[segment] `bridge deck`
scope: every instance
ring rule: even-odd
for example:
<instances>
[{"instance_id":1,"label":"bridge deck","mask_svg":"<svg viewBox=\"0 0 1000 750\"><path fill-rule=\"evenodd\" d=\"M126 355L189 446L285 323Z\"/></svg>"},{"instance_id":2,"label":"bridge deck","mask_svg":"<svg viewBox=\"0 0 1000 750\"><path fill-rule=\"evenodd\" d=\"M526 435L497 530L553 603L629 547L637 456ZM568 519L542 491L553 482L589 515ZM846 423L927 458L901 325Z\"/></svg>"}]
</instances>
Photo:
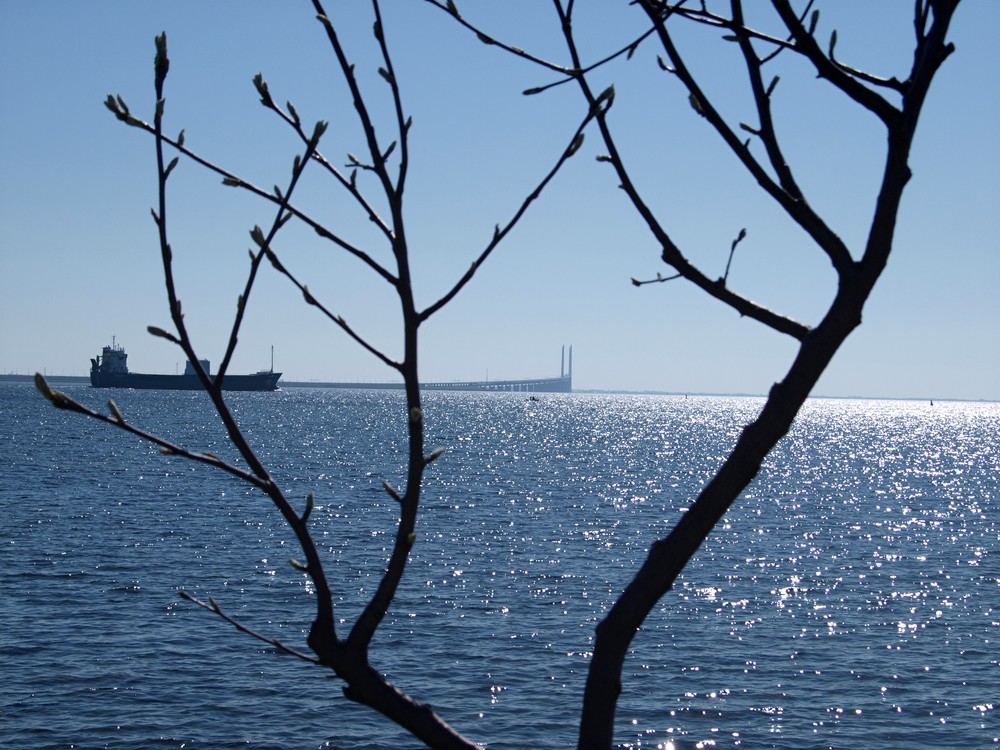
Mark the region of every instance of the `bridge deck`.
<instances>
[{"instance_id":1,"label":"bridge deck","mask_svg":"<svg viewBox=\"0 0 1000 750\"><path fill-rule=\"evenodd\" d=\"M466 391L568 393L572 391L572 376L563 377L516 380L427 382L421 383L421 389L427 391ZM394 390L401 390L404 384L397 382L366 383L362 382L296 382L280 382L279 386L300 387L318 387L348 389Z\"/></svg>"}]
</instances>

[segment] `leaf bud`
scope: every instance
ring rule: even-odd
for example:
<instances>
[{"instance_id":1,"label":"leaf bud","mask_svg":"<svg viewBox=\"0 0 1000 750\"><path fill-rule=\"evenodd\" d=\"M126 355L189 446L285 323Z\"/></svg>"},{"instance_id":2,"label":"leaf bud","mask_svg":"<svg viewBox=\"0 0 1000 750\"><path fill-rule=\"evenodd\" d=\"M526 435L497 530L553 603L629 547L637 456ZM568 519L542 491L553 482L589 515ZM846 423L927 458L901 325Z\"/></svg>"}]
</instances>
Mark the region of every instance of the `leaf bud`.
<instances>
[{"instance_id":1,"label":"leaf bud","mask_svg":"<svg viewBox=\"0 0 1000 750\"><path fill-rule=\"evenodd\" d=\"M270 262L277 272L284 273L286 272L284 267L279 260L274 252L267 248L266 251L267 257Z\"/></svg>"},{"instance_id":2,"label":"leaf bud","mask_svg":"<svg viewBox=\"0 0 1000 750\"><path fill-rule=\"evenodd\" d=\"M606 110L613 104L615 96L615 89L613 84L611 84L603 91L595 101L595 105L600 105L607 101Z\"/></svg>"},{"instance_id":3,"label":"leaf bud","mask_svg":"<svg viewBox=\"0 0 1000 750\"><path fill-rule=\"evenodd\" d=\"M34 382L37 390L49 401L53 401L54 393L44 376L40 373L36 372L34 378Z\"/></svg>"},{"instance_id":4,"label":"leaf bud","mask_svg":"<svg viewBox=\"0 0 1000 750\"><path fill-rule=\"evenodd\" d=\"M161 87L169 69L169 60L167 54L167 40L165 31L155 37L156 54L154 64L157 89Z\"/></svg>"},{"instance_id":5,"label":"leaf bud","mask_svg":"<svg viewBox=\"0 0 1000 750\"><path fill-rule=\"evenodd\" d=\"M319 140L326 131L328 127L328 121L319 120L315 125L313 134L308 145L312 148L315 148L318 144Z\"/></svg>"},{"instance_id":6,"label":"leaf bud","mask_svg":"<svg viewBox=\"0 0 1000 750\"><path fill-rule=\"evenodd\" d=\"M147 332L151 335L176 342L176 337L163 329L156 326L147 326Z\"/></svg>"},{"instance_id":7,"label":"leaf bud","mask_svg":"<svg viewBox=\"0 0 1000 750\"><path fill-rule=\"evenodd\" d=\"M261 98L261 103L267 107L273 107L273 99L269 93L268 86L261 73L259 72L253 77L253 83Z\"/></svg>"},{"instance_id":8,"label":"leaf bud","mask_svg":"<svg viewBox=\"0 0 1000 750\"><path fill-rule=\"evenodd\" d=\"M692 93L689 96L689 102L692 108L701 116L706 116L702 105L698 98Z\"/></svg>"},{"instance_id":9,"label":"leaf bud","mask_svg":"<svg viewBox=\"0 0 1000 750\"><path fill-rule=\"evenodd\" d=\"M115 421L120 424L124 424L124 419L122 414L114 400L109 399L107 403L108 408Z\"/></svg>"},{"instance_id":10,"label":"leaf bud","mask_svg":"<svg viewBox=\"0 0 1000 750\"><path fill-rule=\"evenodd\" d=\"M387 480L383 480L383 487L387 494L388 494L396 501L401 503L402 501L401 497L395 489Z\"/></svg>"},{"instance_id":11,"label":"leaf bud","mask_svg":"<svg viewBox=\"0 0 1000 750\"><path fill-rule=\"evenodd\" d=\"M578 151L584 140L584 133L581 132L577 134L573 141L567 150L565 156L567 158L571 157Z\"/></svg>"}]
</instances>

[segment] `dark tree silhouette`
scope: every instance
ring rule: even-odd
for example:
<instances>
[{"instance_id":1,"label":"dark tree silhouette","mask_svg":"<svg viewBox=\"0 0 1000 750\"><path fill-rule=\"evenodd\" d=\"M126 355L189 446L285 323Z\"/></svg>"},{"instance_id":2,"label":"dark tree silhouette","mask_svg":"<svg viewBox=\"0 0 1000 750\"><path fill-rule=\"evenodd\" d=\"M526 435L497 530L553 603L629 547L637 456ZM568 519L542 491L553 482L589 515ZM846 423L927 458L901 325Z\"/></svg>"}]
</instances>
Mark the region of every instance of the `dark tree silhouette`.
<instances>
[{"instance_id":1,"label":"dark tree silhouette","mask_svg":"<svg viewBox=\"0 0 1000 750\"><path fill-rule=\"evenodd\" d=\"M788 0L772 0L776 32L750 26L740 0L733 0L724 14L704 3L636 1L647 22L644 33L594 63L582 59L574 32L574 1L552 0L570 63L556 64L499 40L464 17L453 0L428 0L488 43L558 74L558 81L524 92L536 95L562 83L578 87L585 102L580 124L511 218L496 230L471 266L439 299L421 310L415 302L403 209L411 122L404 109L378 2L373 0L374 40L384 65L378 70L388 87L392 116L380 132L393 132L391 143L377 136L368 92L362 90L335 26L318 0L312 3L350 95L364 138L364 158L350 156L346 167L335 166L319 149L327 124L306 128L291 102L281 108L260 75L253 81L263 106L286 123L303 145L285 188L263 189L207 159L164 131L164 86L169 67L165 35L156 38L154 117L150 123L135 116L120 96L109 96L106 105L119 120L154 136L159 202L153 211L173 331L150 327L150 332L179 346L193 365L245 467L176 444L132 425L111 400L105 416L51 388L40 374L36 386L54 406L86 415L156 443L166 453L211 466L249 483L268 496L298 540L304 560L292 562L316 584L316 613L308 637L309 654L252 630L228 615L213 598L205 602L186 596L247 633L301 659L332 669L343 681L345 696L376 709L432 748L476 748L426 706L395 687L370 663L369 646L397 591L414 541L423 474L440 451L426 452L417 365L419 327L459 293L580 145L587 126L597 126L607 152L598 159L610 165L623 191L658 244L671 273L635 285L685 279L735 311L797 341L799 350L788 372L773 387L758 417L746 426L725 461L667 536L655 542L643 564L598 627L583 703L579 737L580 748L610 748L623 663L633 638L699 546L758 472L765 457L781 439L840 346L861 321L862 310L890 255L902 193L910 177L908 159L915 130L935 72L953 49L945 37L958 0L915 0L913 65L904 77L884 78L852 67L835 57L836 31L825 48L818 42L819 18L810 1L797 11ZM255 453L224 398L223 385L258 273L265 260L340 330L401 377L405 385L408 452L406 487L398 491L386 481L385 490L400 506L395 536L382 579L365 607L346 634L336 630L332 587L310 531L311 494L299 512ZM747 233L742 229L732 243L724 275L714 280L691 262L631 178L628 161L617 146L612 120L615 89L593 90L591 72L655 43L660 67L683 85L688 101L759 185L823 252L836 273L837 287L821 320L810 326L753 302L730 287L729 274L734 252ZM765 78L764 67L778 55L798 60L884 126L887 138L884 170L865 245L852 251L811 206L782 150L772 106L777 80ZM269 228L253 227L250 271L238 302L225 355L214 380L202 369L187 330L172 269L173 253L168 238L168 178L182 157L220 176L226 185L252 193L275 207ZM304 223L342 252L349 254L395 291L401 311L404 356L397 361L382 352L311 291L279 258L280 230L292 220ZM756 125L730 123L674 43L674 24L693 23L716 29L742 53L745 80L755 106ZM352 198L362 216L374 223L391 252L392 268L296 206L293 200L305 169L319 169Z\"/></svg>"},{"instance_id":2,"label":"dark tree silhouette","mask_svg":"<svg viewBox=\"0 0 1000 750\"><path fill-rule=\"evenodd\" d=\"M908 160L917 124L935 74L954 48L945 38L959 0L916 0L913 23L915 40L912 68L902 77L883 78L851 66L835 57L837 31L831 31L825 52L818 39L820 14L811 1L797 11L789 0L772 0L771 7L781 28L769 33L749 25L742 0L716 4L636 0L649 22L648 32L595 64L582 59L574 32L574 1L553 0L572 63L568 66L556 65L498 41L463 18L454 3L430 0L490 43L560 74L558 82L524 92L535 95L561 83L577 84L596 122L608 153L598 158L610 163L629 201L662 249L662 259L675 273L635 284L685 279L736 311L798 341L798 352L785 376L773 386L758 417L745 427L727 458L668 535L652 544L647 558L598 627L587 680L579 734L579 748L610 748L623 664L631 642L645 620L734 501L756 476L766 456L788 431L799 410L844 341L861 322L863 308L890 256L902 194L911 176ZM588 77L592 70L620 56L630 57L646 39L660 46L659 66L682 83L690 105L714 129L722 141L762 189L815 244L835 270L838 285L823 316L815 325L804 324L756 303L732 290L727 283L733 254L747 232L742 229L732 245L724 276L715 280L691 263L630 176L630 167L617 144L609 113L615 89L592 90ZM883 173L864 247L853 252L812 206L782 148L772 105L778 78L766 79L765 66L778 55L793 56L883 125L887 138ZM696 23L719 30L725 42L738 45L744 65L745 84L752 94L757 125L733 124L723 115L675 43L673 29L677 23ZM708 6L729 5L727 12L714 11ZM748 10L759 10L764 4L754 4Z\"/></svg>"},{"instance_id":3,"label":"dark tree silhouette","mask_svg":"<svg viewBox=\"0 0 1000 750\"><path fill-rule=\"evenodd\" d=\"M151 124L135 116L121 96L108 96L105 104L118 120L154 136L158 183L158 205L153 211L173 332L151 325L148 332L178 345L192 364L246 469L210 454L187 449L129 423L113 400L108 402L109 415L98 413L48 385L43 376L36 373L36 386L54 406L98 419L159 445L163 453L206 464L236 476L267 495L295 535L305 560L291 563L311 578L316 588L316 613L307 638L312 655L252 630L228 615L214 599L203 602L182 591L182 596L210 610L243 631L305 661L331 668L345 683L344 693L348 698L376 709L430 746L441 748L475 748L475 744L450 727L428 706L402 692L369 662L369 646L396 593L413 547L423 474L443 449L426 452L418 368L419 327L452 300L462 290L578 148L591 115L585 115L566 145L505 225L496 224L491 237L471 265L440 298L421 310L415 302L403 206L410 157L409 136L411 121L405 112L392 58L383 33L380 3L372 2L375 42L383 64L378 71L390 91L392 121L380 123L382 132L392 132L395 139L388 143L378 136L370 101L376 95L362 90L336 28L319 0L313 0L314 9L349 93L364 139L364 159L349 153L347 168L339 168L318 149L328 124L321 121L309 130L290 101L283 109L275 100L260 73L253 80L262 105L285 122L302 143L302 153L295 158L286 188L262 189L195 152L186 144L183 131L175 138L164 133L164 87L169 68L166 34L157 37L154 67L155 109ZM265 260L301 292L303 298L357 343L403 379L408 446L406 487L398 490L385 480L383 489L400 506L394 541L378 586L346 635L336 630L332 587L308 525L314 502L310 494L302 511L297 510L246 439L226 400L223 386L254 284ZM201 366L187 328L173 272L173 252L168 237L168 179L182 156L219 176L225 185L247 191L274 205L274 216L266 231L257 225L250 232L253 245L249 275L237 303L226 353L214 379ZM351 255L396 292L401 312L403 357L397 362L380 350L322 301L282 262L276 241L282 228L292 219L302 222L341 251ZM395 262L392 268L379 264L373 255L296 206L293 200L305 169L320 169L351 197L364 218L376 225ZM388 208L384 215L374 207L380 202ZM168 149L178 154L167 162Z\"/></svg>"}]
</instances>

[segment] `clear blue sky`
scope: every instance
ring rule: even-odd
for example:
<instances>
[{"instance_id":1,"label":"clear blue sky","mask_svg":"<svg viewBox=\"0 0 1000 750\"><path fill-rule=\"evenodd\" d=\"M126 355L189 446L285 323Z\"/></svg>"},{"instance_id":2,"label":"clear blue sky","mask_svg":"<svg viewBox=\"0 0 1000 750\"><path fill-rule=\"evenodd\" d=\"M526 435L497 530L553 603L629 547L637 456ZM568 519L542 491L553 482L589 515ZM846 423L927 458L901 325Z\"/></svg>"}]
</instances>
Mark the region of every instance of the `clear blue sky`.
<instances>
[{"instance_id":1,"label":"clear blue sky","mask_svg":"<svg viewBox=\"0 0 1000 750\"><path fill-rule=\"evenodd\" d=\"M186 129L188 145L261 186L286 183L296 146L292 133L259 105L250 79L261 70L278 101L292 100L305 121L330 120L322 151L337 164L362 148L347 99L309 2L57 2L0 3L0 372L86 374L90 358L116 335L135 371L175 372L179 351L145 333L147 324L169 327L150 206L156 201L152 138L117 123L101 104L108 93L120 93L139 116L151 118L153 36L167 31L172 65L167 87L167 130ZM666 272L655 246L596 156L601 150L596 131L526 219L456 302L423 328L422 377L432 380L556 376L561 344L574 344L576 388L762 393L785 372L793 344L678 282L635 289L628 279ZM1000 2L969 0L958 11L951 36L958 49L938 76L919 129L894 255L858 329L818 387L820 395L845 396L1000 399L1000 44ZM428 305L459 276L565 146L584 109L578 93L567 86L533 98L519 93L553 76L478 43L422 2L385 2L386 27L413 127L408 223L420 302ZM815 322L835 283L825 258L770 207L686 101L676 82L658 70L652 44L595 78L616 83L614 122L637 178L685 251L711 275L722 275L730 242L742 226L749 232L734 261L729 286L807 323ZM270 221L270 208L182 161L171 180L171 236L185 313L203 357L219 360L247 267L248 228ZM884 138L876 124L807 72L784 71L775 95L790 158L811 199L853 248L859 248L870 215ZM267 367L271 348L286 379L385 380L391 374L300 301L288 284L268 269L252 301L233 373ZM395 357L400 352L395 301L372 275L307 232L290 231L278 246L283 258L327 304ZM824 10L823 29L838 28L838 57L883 75L904 74L910 57L912 1L837 1ZM465 3L458 4L521 46L564 61L558 29L547 2ZM700 34L681 38L732 118L753 121L731 46ZM629 39L640 17L626 2L577 2L587 53L595 57ZM387 88L377 76L367 2L330 4L368 88L384 101ZM316 172L301 200L318 215L359 243L375 240L369 224ZM373 242L371 253L385 259L385 248Z\"/></svg>"}]
</instances>

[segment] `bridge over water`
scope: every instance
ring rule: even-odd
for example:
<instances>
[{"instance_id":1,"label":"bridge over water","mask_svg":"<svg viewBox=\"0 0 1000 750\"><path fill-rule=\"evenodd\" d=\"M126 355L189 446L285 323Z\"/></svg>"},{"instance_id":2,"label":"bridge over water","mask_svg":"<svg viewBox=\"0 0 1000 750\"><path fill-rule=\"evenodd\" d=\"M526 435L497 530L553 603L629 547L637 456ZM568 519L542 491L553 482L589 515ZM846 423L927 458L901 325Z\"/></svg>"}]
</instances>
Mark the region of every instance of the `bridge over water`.
<instances>
[{"instance_id":1,"label":"bridge over water","mask_svg":"<svg viewBox=\"0 0 1000 750\"><path fill-rule=\"evenodd\" d=\"M482 391L505 392L547 393L568 393L572 391L572 346L569 347L568 368L566 358L566 347L562 347L561 370L559 377L509 380L422 382L421 389L427 391ZM404 387L402 382L282 382L278 385L293 387L318 387L352 389L400 390Z\"/></svg>"}]
</instances>

